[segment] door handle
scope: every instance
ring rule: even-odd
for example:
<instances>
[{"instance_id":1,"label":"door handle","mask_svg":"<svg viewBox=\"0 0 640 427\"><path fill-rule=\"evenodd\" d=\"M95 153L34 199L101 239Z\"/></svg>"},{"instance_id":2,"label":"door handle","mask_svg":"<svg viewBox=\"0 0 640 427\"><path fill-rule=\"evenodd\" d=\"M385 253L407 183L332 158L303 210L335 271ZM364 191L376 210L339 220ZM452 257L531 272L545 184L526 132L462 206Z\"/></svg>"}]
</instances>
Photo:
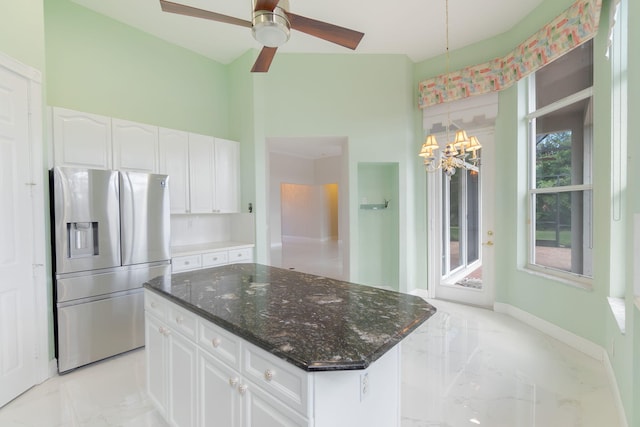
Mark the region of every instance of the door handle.
<instances>
[{"instance_id":1,"label":"door handle","mask_svg":"<svg viewBox=\"0 0 640 427\"><path fill-rule=\"evenodd\" d=\"M487 246L492 246L494 245L493 241L490 241L489 239L489 241L482 243L482 245Z\"/></svg>"}]
</instances>

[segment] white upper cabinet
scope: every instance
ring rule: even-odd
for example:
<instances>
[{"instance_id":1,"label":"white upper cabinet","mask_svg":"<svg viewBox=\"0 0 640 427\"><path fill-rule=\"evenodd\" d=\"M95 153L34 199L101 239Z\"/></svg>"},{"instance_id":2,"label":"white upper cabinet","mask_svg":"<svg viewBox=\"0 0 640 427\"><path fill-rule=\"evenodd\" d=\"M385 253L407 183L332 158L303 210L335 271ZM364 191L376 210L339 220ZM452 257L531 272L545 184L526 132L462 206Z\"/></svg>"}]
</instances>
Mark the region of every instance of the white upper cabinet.
<instances>
[{"instance_id":1,"label":"white upper cabinet","mask_svg":"<svg viewBox=\"0 0 640 427\"><path fill-rule=\"evenodd\" d=\"M217 212L226 213L235 213L239 212L239 194L240 190L239 185L239 146L238 142L215 138L215 201Z\"/></svg>"},{"instance_id":2,"label":"white upper cabinet","mask_svg":"<svg viewBox=\"0 0 640 427\"><path fill-rule=\"evenodd\" d=\"M191 213L210 213L215 212L215 173L214 169L215 165L215 141L213 137L209 136L194 134L189 134L189 154L190 188Z\"/></svg>"},{"instance_id":3,"label":"white upper cabinet","mask_svg":"<svg viewBox=\"0 0 640 427\"><path fill-rule=\"evenodd\" d=\"M170 175L169 183L170 191L170 209L171 213L178 214L190 213L189 188L189 156L188 133L182 131L164 128L159 128L160 157L159 173Z\"/></svg>"},{"instance_id":4,"label":"white upper cabinet","mask_svg":"<svg viewBox=\"0 0 640 427\"><path fill-rule=\"evenodd\" d=\"M191 213L239 213L239 146L237 142L195 134L189 134L189 156Z\"/></svg>"},{"instance_id":5,"label":"white upper cabinet","mask_svg":"<svg viewBox=\"0 0 640 427\"><path fill-rule=\"evenodd\" d=\"M158 139L158 127L114 118L112 122L113 158L113 168L117 170L123 170L153 173L158 173L158 167L159 148Z\"/></svg>"},{"instance_id":6,"label":"white upper cabinet","mask_svg":"<svg viewBox=\"0 0 640 427\"><path fill-rule=\"evenodd\" d=\"M52 119L54 148L54 165L59 166L89 168L100 169L112 169L111 118L103 116L70 110L54 106Z\"/></svg>"},{"instance_id":7,"label":"white upper cabinet","mask_svg":"<svg viewBox=\"0 0 640 427\"><path fill-rule=\"evenodd\" d=\"M210 136L196 134L87 113L52 107L52 117L54 164L58 166L160 173L169 175L171 214L205 213L240 213L239 199L239 143Z\"/></svg>"}]
</instances>

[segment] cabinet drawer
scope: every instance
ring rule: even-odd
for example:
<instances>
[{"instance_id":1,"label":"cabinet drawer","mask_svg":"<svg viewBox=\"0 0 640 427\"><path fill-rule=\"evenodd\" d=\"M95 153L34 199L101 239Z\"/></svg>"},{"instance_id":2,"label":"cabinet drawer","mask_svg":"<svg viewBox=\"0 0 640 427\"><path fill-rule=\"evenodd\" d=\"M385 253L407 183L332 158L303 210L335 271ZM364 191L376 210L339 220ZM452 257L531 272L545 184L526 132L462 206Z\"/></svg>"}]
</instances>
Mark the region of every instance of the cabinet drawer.
<instances>
[{"instance_id":1,"label":"cabinet drawer","mask_svg":"<svg viewBox=\"0 0 640 427\"><path fill-rule=\"evenodd\" d=\"M182 256L172 258L172 271L175 272L191 270L197 269L201 268L201 258L200 254L196 254L198 255Z\"/></svg>"},{"instance_id":2,"label":"cabinet drawer","mask_svg":"<svg viewBox=\"0 0 640 427\"><path fill-rule=\"evenodd\" d=\"M169 304L168 315L168 322L169 326L193 341L195 341L196 335L196 325L197 319L195 315L174 304Z\"/></svg>"},{"instance_id":3,"label":"cabinet drawer","mask_svg":"<svg viewBox=\"0 0 640 427\"><path fill-rule=\"evenodd\" d=\"M253 258L252 253L252 248L243 248L241 249L234 249L228 251L229 257L229 263L243 262L248 261L252 261Z\"/></svg>"},{"instance_id":4,"label":"cabinet drawer","mask_svg":"<svg viewBox=\"0 0 640 427\"><path fill-rule=\"evenodd\" d=\"M201 348L236 370L240 370L241 340L240 338L226 331L210 322L203 319L199 319L198 343Z\"/></svg>"},{"instance_id":5,"label":"cabinet drawer","mask_svg":"<svg viewBox=\"0 0 640 427\"><path fill-rule=\"evenodd\" d=\"M280 359L253 345L245 343L243 353L243 374L249 379L262 388L268 393L305 416L308 416L308 409L307 405L308 395L308 378L310 374Z\"/></svg>"},{"instance_id":6,"label":"cabinet drawer","mask_svg":"<svg viewBox=\"0 0 640 427\"><path fill-rule=\"evenodd\" d=\"M165 299L145 289L144 294L144 306L146 312L152 314L164 322L166 319L168 308Z\"/></svg>"},{"instance_id":7,"label":"cabinet drawer","mask_svg":"<svg viewBox=\"0 0 640 427\"><path fill-rule=\"evenodd\" d=\"M223 265L228 263L228 251L220 251L207 253L202 254L202 267L209 267Z\"/></svg>"}]
</instances>

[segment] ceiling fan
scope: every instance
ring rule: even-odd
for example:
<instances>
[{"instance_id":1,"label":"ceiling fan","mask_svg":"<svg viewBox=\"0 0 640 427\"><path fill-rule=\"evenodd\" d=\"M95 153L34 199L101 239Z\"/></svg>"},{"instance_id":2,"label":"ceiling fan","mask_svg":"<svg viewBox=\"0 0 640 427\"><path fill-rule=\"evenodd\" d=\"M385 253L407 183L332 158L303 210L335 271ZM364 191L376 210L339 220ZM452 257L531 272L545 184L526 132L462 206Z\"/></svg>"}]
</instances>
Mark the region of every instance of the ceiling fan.
<instances>
[{"instance_id":1,"label":"ceiling fan","mask_svg":"<svg viewBox=\"0 0 640 427\"><path fill-rule=\"evenodd\" d=\"M294 29L345 47L355 50L364 35L364 33L294 14L289 11L289 0L253 0L253 7L252 20L250 21L164 0L160 0L162 11L247 27L252 29L253 37L264 46L263 47L251 71L256 72L267 72L278 48L289 39L290 29Z\"/></svg>"}]
</instances>

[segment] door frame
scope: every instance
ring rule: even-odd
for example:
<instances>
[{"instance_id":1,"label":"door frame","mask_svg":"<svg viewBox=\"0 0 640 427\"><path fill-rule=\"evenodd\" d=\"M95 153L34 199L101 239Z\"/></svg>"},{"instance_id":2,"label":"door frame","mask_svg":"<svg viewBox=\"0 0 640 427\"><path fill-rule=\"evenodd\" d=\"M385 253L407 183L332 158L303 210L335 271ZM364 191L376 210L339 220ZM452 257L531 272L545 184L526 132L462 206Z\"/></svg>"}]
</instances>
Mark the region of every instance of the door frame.
<instances>
[{"instance_id":1,"label":"door frame","mask_svg":"<svg viewBox=\"0 0 640 427\"><path fill-rule=\"evenodd\" d=\"M426 109L423 114L423 127L426 134L433 133L433 129L441 128L450 119L452 123L466 130L468 134L476 135L483 146L481 153L481 189L481 211L480 215L481 231L480 239L481 243L480 257L483 270L483 286L481 290L448 284L442 280L442 211L441 206L442 194L442 172L427 173L427 211L428 237L427 242L428 294L429 298L444 299L471 305L492 308L495 300L494 214L495 196L495 136L494 131L498 108L498 93L477 96Z\"/></svg>"},{"instance_id":2,"label":"door frame","mask_svg":"<svg viewBox=\"0 0 640 427\"><path fill-rule=\"evenodd\" d=\"M35 364L36 368L32 380L34 386L56 374L56 367L55 360L50 356L51 340L49 335L52 312L52 307L49 300L50 276L51 269L49 253L47 228L49 207L47 202L48 188L44 180L44 170L47 164L44 160L43 108L42 75L40 71L21 62L0 51L0 67L16 74L27 81L28 89L29 127L29 143L30 183L24 183L31 188L32 195L33 241L32 260L33 270L33 281L29 284L33 287L35 319L30 319L33 323L35 351L31 356L36 359Z\"/></svg>"}]
</instances>

